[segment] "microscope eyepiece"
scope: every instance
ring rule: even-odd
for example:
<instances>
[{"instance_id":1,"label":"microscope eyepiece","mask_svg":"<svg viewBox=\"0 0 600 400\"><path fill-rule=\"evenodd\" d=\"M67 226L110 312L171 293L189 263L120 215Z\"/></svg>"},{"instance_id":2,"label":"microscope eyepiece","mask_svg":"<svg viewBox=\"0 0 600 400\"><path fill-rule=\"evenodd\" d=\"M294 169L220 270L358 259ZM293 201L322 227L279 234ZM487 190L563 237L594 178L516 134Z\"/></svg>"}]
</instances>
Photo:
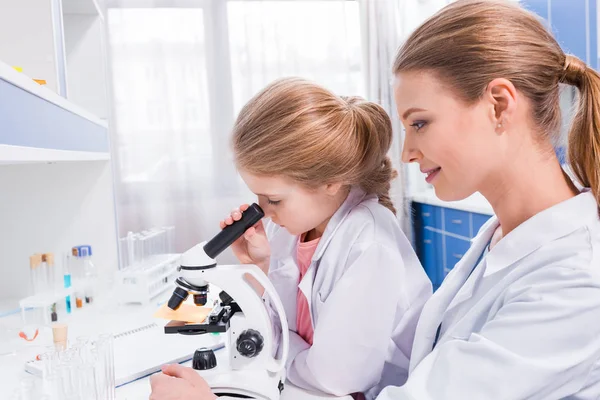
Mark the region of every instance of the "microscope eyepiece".
<instances>
[{"instance_id":1,"label":"microscope eyepiece","mask_svg":"<svg viewBox=\"0 0 600 400\"><path fill-rule=\"evenodd\" d=\"M173 310L177 310L186 299L187 299L188 295L188 291L180 287L178 287L177 286L168 302L168 307Z\"/></svg>"},{"instance_id":2,"label":"microscope eyepiece","mask_svg":"<svg viewBox=\"0 0 600 400\"><path fill-rule=\"evenodd\" d=\"M264 216L264 212L258 204L254 203L243 213L241 219L226 227L203 247L206 254L213 259L232 244L236 240L243 235L245 231L259 222Z\"/></svg>"}]
</instances>

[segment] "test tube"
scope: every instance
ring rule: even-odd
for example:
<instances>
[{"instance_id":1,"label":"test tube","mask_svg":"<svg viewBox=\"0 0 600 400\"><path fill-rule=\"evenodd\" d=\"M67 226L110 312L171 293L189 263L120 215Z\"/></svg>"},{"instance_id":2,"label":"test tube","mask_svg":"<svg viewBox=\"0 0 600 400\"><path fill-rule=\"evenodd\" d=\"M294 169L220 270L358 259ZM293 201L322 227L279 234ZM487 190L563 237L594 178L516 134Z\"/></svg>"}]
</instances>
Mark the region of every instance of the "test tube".
<instances>
[{"instance_id":1,"label":"test tube","mask_svg":"<svg viewBox=\"0 0 600 400\"><path fill-rule=\"evenodd\" d=\"M41 267L40 274L43 278L44 283L43 286L43 290L52 293L56 290L54 261L54 257L52 253L48 253L46 254L42 254L42 262ZM56 322L58 317L56 307L56 303L53 303L50 307L50 318L52 322Z\"/></svg>"},{"instance_id":2,"label":"test tube","mask_svg":"<svg viewBox=\"0 0 600 400\"><path fill-rule=\"evenodd\" d=\"M95 341L86 336L78 337L72 347L58 351L51 349L39 356L43 362L42 373L45 396L44 400L83 400L115 400L114 341L114 337L110 334L100 335Z\"/></svg>"},{"instance_id":3,"label":"test tube","mask_svg":"<svg viewBox=\"0 0 600 400\"><path fill-rule=\"evenodd\" d=\"M161 228L161 234L160 232L161 238L161 242L162 254L167 254L169 253L168 248L168 242L167 231L165 228Z\"/></svg>"},{"instance_id":4,"label":"test tube","mask_svg":"<svg viewBox=\"0 0 600 400\"><path fill-rule=\"evenodd\" d=\"M107 391L107 385L108 380L105 371L105 365L103 357L101 357L97 347L97 342L96 346L92 348L91 353L94 360L94 367L95 383L96 387L95 392L95 396L99 399L104 399L108 398Z\"/></svg>"},{"instance_id":5,"label":"test tube","mask_svg":"<svg viewBox=\"0 0 600 400\"><path fill-rule=\"evenodd\" d=\"M83 272L81 254L81 246L77 246L72 248L72 256L71 260L75 267L71 269L72 274L74 274L75 280L75 303L77 308L83 308L83 290L82 286L83 276Z\"/></svg>"},{"instance_id":6,"label":"test tube","mask_svg":"<svg viewBox=\"0 0 600 400\"><path fill-rule=\"evenodd\" d=\"M55 345L58 350L65 350L67 345L68 326L65 324L55 324L52 326L53 340ZM64 351L60 354L64 357L69 355L67 351Z\"/></svg>"},{"instance_id":7,"label":"test tube","mask_svg":"<svg viewBox=\"0 0 600 400\"><path fill-rule=\"evenodd\" d=\"M43 390L45 395L47 399L52 400L60 398L58 393L60 385L59 383L58 376L55 371L53 371L43 378Z\"/></svg>"},{"instance_id":8,"label":"test tube","mask_svg":"<svg viewBox=\"0 0 600 400\"><path fill-rule=\"evenodd\" d=\"M168 226L170 227L166 227L167 233L167 251L169 254L173 254L175 252L174 245L175 236L173 235L175 234L174 229L176 229L172 226Z\"/></svg>"},{"instance_id":9,"label":"test tube","mask_svg":"<svg viewBox=\"0 0 600 400\"><path fill-rule=\"evenodd\" d=\"M91 352L92 348L92 342L90 338L86 336L82 336L77 338L76 345L79 349L79 355L83 364L91 364L95 361L93 357Z\"/></svg>"},{"instance_id":10,"label":"test tube","mask_svg":"<svg viewBox=\"0 0 600 400\"><path fill-rule=\"evenodd\" d=\"M39 358L42 363L42 378L44 379L49 376L50 376L57 364L58 360L58 354L54 348L47 348L48 351L40 355Z\"/></svg>"},{"instance_id":11,"label":"test tube","mask_svg":"<svg viewBox=\"0 0 600 400\"><path fill-rule=\"evenodd\" d=\"M127 237L127 266L130 266L134 265L135 261L135 238L133 233L132 232L128 232Z\"/></svg>"},{"instance_id":12,"label":"test tube","mask_svg":"<svg viewBox=\"0 0 600 400\"><path fill-rule=\"evenodd\" d=\"M45 278L47 286L47 291L55 291L56 287L55 286L55 278L54 257L52 253L46 253L42 255L42 261L45 268Z\"/></svg>"},{"instance_id":13,"label":"test tube","mask_svg":"<svg viewBox=\"0 0 600 400\"><path fill-rule=\"evenodd\" d=\"M42 387L45 394L49 396L50 399L56 399L60 398L55 393L57 390L56 368L58 367L58 352L56 352L54 348L50 348L47 352L40 355L40 359L42 363Z\"/></svg>"},{"instance_id":14,"label":"test tube","mask_svg":"<svg viewBox=\"0 0 600 400\"><path fill-rule=\"evenodd\" d=\"M35 383L31 376L26 378L23 378L20 382L19 388L18 392L19 396L18 398L22 400L33 400L36 398L35 393Z\"/></svg>"},{"instance_id":15,"label":"test tube","mask_svg":"<svg viewBox=\"0 0 600 400\"><path fill-rule=\"evenodd\" d=\"M64 258L63 267L63 285L66 290L72 286L71 267L70 263L71 261L71 255L66 254ZM66 309L67 313L71 313L71 296L69 295L65 297L66 305Z\"/></svg>"},{"instance_id":16,"label":"test tube","mask_svg":"<svg viewBox=\"0 0 600 400\"><path fill-rule=\"evenodd\" d=\"M97 396L96 387L96 378L93 364L85 363L79 368L79 376L78 383L79 381L78 394L78 399L95 400L104 400Z\"/></svg>"},{"instance_id":17,"label":"test tube","mask_svg":"<svg viewBox=\"0 0 600 400\"><path fill-rule=\"evenodd\" d=\"M58 377L59 388L59 392L61 396L61 399L72 399L77 392L74 381L72 377L72 368L69 360L65 359L61 363L56 369Z\"/></svg>"},{"instance_id":18,"label":"test tube","mask_svg":"<svg viewBox=\"0 0 600 400\"><path fill-rule=\"evenodd\" d=\"M104 380L105 388L106 400L116 400L115 387L114 355L114 339L112 334L104 334L99 336L97 344L98 354L99 359L104 368L104 372L105 382Z\"/></svg>"},{"instance_id":19,"label":"test tube","mask_svg":"<svg viewBox=\"0 0 600 400\"><path fill-rule=\"evenodd\" d=\"M40 271L39 267L41 263L41 257L39 254L35 254L30 257L30 273L32 289L34 295L38 294L40 289L40 279L39 275Z\"/></svg>"},{"instance_id":20,"label":"test tube","mask_svg":"<svg viewBox=\"0 0 600 400\"><path fill-rule=\"evenodd\" d=\"M39 288L38 291L40 292L44 292L47 288L46 289L47 283L47 276L48 272L45 254L41 254L40 257L41 257L41 261L38 267Z\"/></svg>"},{"instance_id":21,"label":"test tube","mask_svg":"<svg viewBox=\"0 0 600 400\"><path fill-rule=\"evenodd\" d=\"M147 254L146 250L147 242L147 235L145 231L142 231L139 235L138 240L140 251L140 262L142 262L143 263L146 259Z\"/></svg>"},{"instance_id":22,"label":"test tube","mask_svg":"<svg viewBox=\"0 0 600 400\"><path fill-rule=\"evenodd\" d=\"M98 272L96 267L92 261L92 247L88 245L80 247L80 256L82 263L82 268L84 272L83 282L84 284L84 297L86 303L93 303L95 297L98 280Z\"/></svg>"},{"instance_id":23,"label":"test tube","mask_svg":"<svg viewBox=\"0 0 600 400\"><path fill-rule=\"evenodd\" d=\"M133 251L133 258L134 264L140 263L141 259L141 251L140 234L135 232L132 236L132 241L134 250Z\"/></svg>"}]
</instances>

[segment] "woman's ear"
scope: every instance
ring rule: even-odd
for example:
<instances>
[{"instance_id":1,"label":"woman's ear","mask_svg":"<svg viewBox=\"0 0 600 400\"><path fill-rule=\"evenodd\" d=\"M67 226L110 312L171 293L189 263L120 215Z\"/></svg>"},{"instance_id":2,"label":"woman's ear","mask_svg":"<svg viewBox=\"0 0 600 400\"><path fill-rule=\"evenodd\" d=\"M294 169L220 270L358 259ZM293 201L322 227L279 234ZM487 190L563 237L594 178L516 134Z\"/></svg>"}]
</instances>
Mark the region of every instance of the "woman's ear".
<instances>
[{"instance_id":1,"label":"woman's ear","mask_svg":"<svg viewBox=\"0 0 600 400\"><path fill-rule=\"evenodd\" d=\"M496 78L489 83L484 94L484 98L489 102L490 108L490 121L494 126L494 128L501 128L503 131L514 115L516 109L517 99L517 90L510 80L503 78Z\"/></svg>"}]
</instances>

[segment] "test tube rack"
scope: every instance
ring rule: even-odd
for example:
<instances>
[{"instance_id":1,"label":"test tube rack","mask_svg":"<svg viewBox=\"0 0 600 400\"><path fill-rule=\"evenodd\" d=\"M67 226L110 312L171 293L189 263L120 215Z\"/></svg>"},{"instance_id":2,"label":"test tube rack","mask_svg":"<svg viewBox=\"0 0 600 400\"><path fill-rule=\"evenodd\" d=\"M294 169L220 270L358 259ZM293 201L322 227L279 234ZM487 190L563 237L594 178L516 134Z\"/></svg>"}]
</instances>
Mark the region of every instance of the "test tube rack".
<instances>
[{"instance_id":1,"label":"test tube rack","mask_svg":"<svg viewBox=\"0 0 600 400\"><path fill-rule=\"evenodd\" d=\"M118 299L121 304L130 303L136 303L147 304L153 299L165 291L172 288L177 277L177 271L180 255L174 253L174 227L156 227L136 233L128 232L127 236L119 240L121 257L120 264L121 269L116 273L116 287L118 295Z\"/></svg>"},{"instance_id":2,"label":"test tube rack","mask_svg":"<svg viewBox=\"0 0 600 400\"><path fill-rule=\"evenodd\" d=\"M53 304L61 304L65 302L66 297L74 295L74 287L60 289L62 290L49 291L24 298L19 301L22 316L24 324L32 323L36 325L49 325L53 322L51 319L51 308Z\"/></svg>"},{"instance_id":3,"label":"test tube rack","mask_svg":"<svg viewBox=\"0 0 600 400\"><path fill-rule=\"evenodd\" d=\"M127 236L119 239L120 255L120 268L126 268L150 261L158 255L171 254L175 253L174 248L174 227L171 226L167 227L156 227L139 232L128 232Z\"/></svg>"},{"instance_id":4,"label":"test tube rack","mask_svg":"<svg viewBox=\"0 0 600 400\"><path fill-rule=\"evenodd\" d=\"M178 275L177 270L180 264L180 255L176 254L167 254L169 255L156 256L142 263L139 263L121 270L116 273L116 279L118 299L121 304L130 303L136 303L147 304L153 299L165 291L174 287L174 283Z\"/></svg>"}]
</instances>

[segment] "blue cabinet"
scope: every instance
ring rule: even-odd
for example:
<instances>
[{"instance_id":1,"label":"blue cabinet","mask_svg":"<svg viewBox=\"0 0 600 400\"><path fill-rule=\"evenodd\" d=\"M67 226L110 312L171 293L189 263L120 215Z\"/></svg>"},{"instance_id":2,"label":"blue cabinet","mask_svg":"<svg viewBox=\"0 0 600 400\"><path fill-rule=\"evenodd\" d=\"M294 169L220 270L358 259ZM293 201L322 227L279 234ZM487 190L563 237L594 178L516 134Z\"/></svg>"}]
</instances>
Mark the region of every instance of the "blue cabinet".
<instances>
[{"instance_id":1,"label":"blue cabinet","mask_svg":"<svg viewBox=\"0 0 600 400\"><path fill-rule=\"evenodd\" d=\"M432 282L434 290L438 288L446 276L464 255L470 246L470 239L477 235L479 230L491 216L477 213L413 202L413 217L416 250L425 271Z\"/></svg>"},{"instance_id":2,"label":"blue cabinet","mask_svg":"<svg viewBox=\"0 0 600 400\"><path fill-rule=\"evenodd\" d=\"M595 6L595 0L554 0L550 2L550 22L553 32L559 43L565 52L573 54L595 68L597 67L597 58L596 51L592 52L592 48L596 46L596 18L595 7L592 11L592 2Z\"/></svg>"},{"instance_id":3,"label":"blue cabinet","mask_svg":"<svg viewBox=\"0 0 600 400\"><path fill-rule=\"evenodd\" d=\"M520 4L543 19L546 26L554 35L564 52L573 54L585 62L594 69L598 69L598 36L597 0L521 0ZM566 164L566 147L560 142L555 151L561 164ZM563 119L569 119L565 114L563 109Z\"/></svg>"},{"instance_id":4,"label":"blue cabinet","mask_svg":"<svg viewBox=\"0 0 600 400\"><path fill-rule=\"evenodd\" d=\"M550 28L558 42L566 53L570 53L575 55L597 70L598 65L597 44L597 15L596 10L597 4L597 0L522 0L521 3L524 7L538 15L543 19Z\"/></svg>"},{"instance_id":5,"label":"blue cabinet","mask_svg":"<svg viewBox=\"0 0 600 400\"><path fill-rule=\"evenodd\" d=\"M487 222L490 217L490 215L486 215L477 213L473 213L471 216L472 220L472 237L476 237L481 227Z\"/></svg>"},{"instance_id":6,"label":"blue cabinet","mask_svg":"<svg viewBox=\"0 0 600 400\"><path fill-rule=\"evenodd\" d=\"M548 5L549 1L547 0L523 0L519 2L523 7L536 14L543 19L547 26L549 19L549 9Z\"/></svg>"},{"instance_id":7,"label":"blue cabinet","mask_svg":"<svg viewBox=\"0 0 600 400\"><path fill-rule=\"evenodd\" d=\"M463 257L469 248L471 244L469 240L462 239L451 236L447 236L445 239L445 266L443 270L443 275L445 279L445 277Z\"/></svg>"},{"instance_id":8,"label":"blue cabinet","mask_svg":"<svg viewBox=\"0 0 600 400\"><path fill-rule=\"evenodd\" d=\"M472 237L471 236L470 220L469 213L461 210L458 210L446 208L443 209L444 219L444 225L442 228L444 231L468 238Z\"/></svg>"},{"instance_id":9,"label":"blue cabinet","mask_svg":"<svg viewBox=\"0 0 600 400\"><path fill-rule=\"evenodd\" d=\"M422 244L422 250L420 258L423 266L427 274L434 285L438 285L443 280L443 276L439 276L441 271L439 267L443 264L443 239L442 234L434 231L427 227L423 229Z\"/></svg>"},{"instance_id":10,"label":"blue cabinet","mask_svg":"<svg viewBox=\"0 0 600 400\"><path fill-rule=\"evenodd\" d=\"M442 217L441 208L426 204L422 204L418 212L418 217L423 227L428 226L433 227L441 225Z\"/></svg>"}]
</instances>

